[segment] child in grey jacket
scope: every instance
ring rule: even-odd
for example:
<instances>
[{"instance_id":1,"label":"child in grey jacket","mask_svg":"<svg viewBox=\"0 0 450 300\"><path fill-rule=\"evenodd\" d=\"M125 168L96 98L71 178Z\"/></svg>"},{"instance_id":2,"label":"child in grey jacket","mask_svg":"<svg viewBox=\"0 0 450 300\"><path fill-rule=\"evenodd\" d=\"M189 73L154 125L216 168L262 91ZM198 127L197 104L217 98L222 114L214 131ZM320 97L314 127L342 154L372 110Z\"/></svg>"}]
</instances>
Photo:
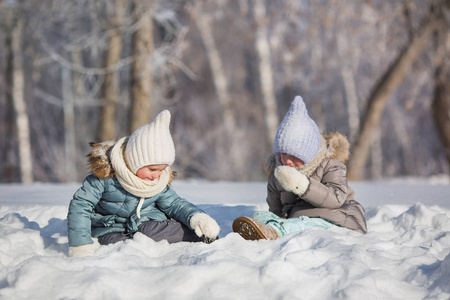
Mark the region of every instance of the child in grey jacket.
<instances>
[{"instance_id":1,"label":"child in grey jacket","mask_svg":"<svg viewBox=\"0 0 450 300\"><path fill-rule=\"evenodd\" d=\"M68 222L69 256L78 257L93 255L96 249L93 238L98 238L99 244L104 245L132 238L135 233L139 232L157 241L165 239L170 243L184 241L196 242L217 239L220 229L215 220L191 203L177 195L170 185L173 179L173 173L170 167L175 160L175 150L169 127L171 118L169 111L164 110L151 122L134 131L131 136L114 141L93 145L94 149L88 157L92 172L83 182L82 186L75 193L69 205Z\"/></svg>"},{"instance_id":2,"label":"child in grey jacket","mask_svg":"<svg viewBox=\"0 0 450 300\"><path fill-rule=\"evenodd\" d=\"M355 199L354 190L347 184L345 160L349 157L349 144L345 136L336 133L325 136L321 135L316 124L309 116L302 98L298 95L292 103L290 108L278 128L274 142L273 153L269 158L266 165L269 175L267 189L267 201L269 208L269 212L261 211L255 212L252 218L246 217L237 218L233 223L233 231L238 233L246 239L254 240L263 239L275 239L292 232L299 232L312 227L328 228L334 224L363 233L367 232L364 209Z\"/></svg>"}]
</instances>

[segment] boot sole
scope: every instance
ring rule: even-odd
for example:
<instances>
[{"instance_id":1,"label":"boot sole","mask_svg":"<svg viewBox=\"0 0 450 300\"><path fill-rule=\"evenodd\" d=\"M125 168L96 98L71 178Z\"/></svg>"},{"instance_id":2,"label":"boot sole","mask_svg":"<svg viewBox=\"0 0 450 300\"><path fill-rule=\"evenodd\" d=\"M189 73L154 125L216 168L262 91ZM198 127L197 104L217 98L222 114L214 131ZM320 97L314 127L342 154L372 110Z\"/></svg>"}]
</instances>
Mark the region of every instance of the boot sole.
<instances>
[{"instance_id":1,"label":"boot sole","mask_svg":"<svg viewBox=\"0 0 450 300\"><path fill-rule=\"evenodd\" d=\"M246 217L240 217L236 219L235 219L232 225L232 227L233 231L241 235L244 239L249 240L255 240L268 239L264 234L258 227L250 218Z\"/></svg>"}]
</instances>

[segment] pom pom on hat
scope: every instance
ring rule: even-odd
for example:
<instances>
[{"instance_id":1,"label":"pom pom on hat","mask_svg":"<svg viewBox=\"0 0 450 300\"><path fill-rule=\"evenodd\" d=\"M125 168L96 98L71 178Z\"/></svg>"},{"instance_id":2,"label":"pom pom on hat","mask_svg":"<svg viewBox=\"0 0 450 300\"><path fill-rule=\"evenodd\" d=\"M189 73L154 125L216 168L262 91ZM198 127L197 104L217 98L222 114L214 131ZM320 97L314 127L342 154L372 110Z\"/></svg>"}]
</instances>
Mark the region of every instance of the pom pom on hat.
<instances>
[{"instance_id":1,"label":"pom pom on hat","mask_svg":"<svg viewBox=\"0 0 450 300\"><path fill-rule=\"evenodd\" d=\"M156 116L156 118L151 122L135 130L128 139L125 151L125 156L126 162L130 170L134 173L144 166L158 164L163 164L172 165L175 159L175 147L171 136L169 127L170 125L171 115L168 110L164 110Z\"/></svg>"},{"instance_id":2,"label":"pom pom on hat","mask_svg":"<svg viewBox=\"0 0 450 300\"><path fill-rule=\"evenodd\" d=\"M300 96L296 96L291 104L289 111L287 112L277 130L273 149L274 153L286 153L294 156L302 160L306 164L310 162L318 152L320 147L320 132L315 122L309 117L304 101Z\"/></svg>"}]
</instances>

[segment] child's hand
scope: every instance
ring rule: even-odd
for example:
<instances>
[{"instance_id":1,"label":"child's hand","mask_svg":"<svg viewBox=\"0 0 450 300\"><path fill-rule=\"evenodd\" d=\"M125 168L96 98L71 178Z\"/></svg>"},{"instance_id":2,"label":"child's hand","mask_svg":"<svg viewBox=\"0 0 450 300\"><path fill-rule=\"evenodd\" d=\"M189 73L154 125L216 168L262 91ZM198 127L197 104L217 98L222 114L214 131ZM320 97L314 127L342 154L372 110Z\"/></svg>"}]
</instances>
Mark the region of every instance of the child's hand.
<instances>
[{"instance_id":1,"label":"child's hand","mask_svg":"<svg viewBox=\"0 0 450 300\"><path fill-rule=\"evenodd\" d=\"M274 174L277 180L278 180L285 190L301 196L305 193L309 186L309 182L308 178L293 167L285 166L280 166L275 169Z\"/></svg>"},{"instance_id":2,"label":"child's hand","mask_svg":"<svg viewBox=\"0 0 450 300\"><path fill-rule=\"evenodd\" d=\"M216 221L208 215L204 213L198 213L193 216L192 217L190 221L190 225L194 230L197 236L201 237L204 235L206 238L211 239L216 239L218 236L220 229L220 228Z\"/></svg>"},{"instance_id":3,"label":"child's hand","mask_svg":"<svg viewBox=\"0 0 450 300\"><path fill-rule=\"evenodd\" d=\"M98 248L94 245L96 244L84 244L86 245L82 245L73 247L69 247L69 256L72 257L83 257L90 256L94 255L94 254L97 249Z\"/></svg>"}]
</instances>

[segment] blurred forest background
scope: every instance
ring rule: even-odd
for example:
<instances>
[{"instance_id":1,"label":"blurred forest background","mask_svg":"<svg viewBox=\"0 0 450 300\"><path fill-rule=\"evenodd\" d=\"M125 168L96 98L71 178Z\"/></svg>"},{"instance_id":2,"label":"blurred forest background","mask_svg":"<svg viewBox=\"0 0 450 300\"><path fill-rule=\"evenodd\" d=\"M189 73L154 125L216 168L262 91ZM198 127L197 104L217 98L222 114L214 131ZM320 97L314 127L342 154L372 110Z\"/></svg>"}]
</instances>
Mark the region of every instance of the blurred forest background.
<instances>
[{"instance_id":1,"label":"blurred forest background","mask_svg":"<svg viewBox=\"0 0 450 300\"><path fill-rule=\"evenodd\" d=\"M204 178L210 180L258 181L266 178L262 167L271 150L276 129L296 94L303 97L310 113L323 133L338 131L349 137L352 155L348 164L350 180L363 180L407 176L425 177L450 173L450 0L217 0L213 1L189 0L0 0L0 182L63 182L80 181L89 173L85 156L90 150L89 142L119 138L151 120L164 108L172 112L172 132L177 153L174 169L180 178Z\"/></svg>"}]
</instances>

